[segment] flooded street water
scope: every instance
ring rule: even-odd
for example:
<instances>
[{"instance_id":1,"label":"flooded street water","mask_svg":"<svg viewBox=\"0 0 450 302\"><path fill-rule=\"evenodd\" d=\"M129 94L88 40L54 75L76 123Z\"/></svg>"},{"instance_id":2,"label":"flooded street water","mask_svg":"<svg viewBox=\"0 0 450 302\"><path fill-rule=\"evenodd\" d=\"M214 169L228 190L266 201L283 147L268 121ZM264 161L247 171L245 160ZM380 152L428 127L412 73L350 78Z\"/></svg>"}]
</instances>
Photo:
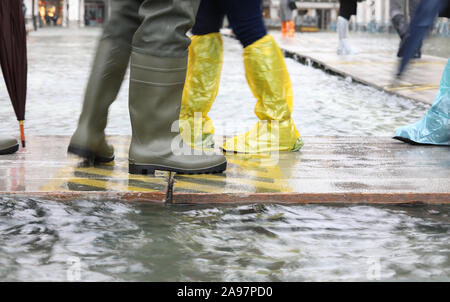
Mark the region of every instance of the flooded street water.
<instances>
[{"instance_id":1,"label":"flooded street water","mask_svg":"<svg viewBox=\"0 0 450 302\"><path fill-rule=\"evenodd\" d=\"M65 280L74 260L79 262L83 280L100 281L117 280L162 281L284 281L377 280L450 280L449 238L449 206L380 207L370 206L260 206L158 206L138 203L130 204L103 201L63 203L43 200L13 200L3 199L0 204L0 280Z\"/></svg>"},{"instance_id":2,"label":"flooded street water","mask_svg":"<svg viewBox=\"0 0 450 302\"><path fill-rule=\"evenodd\" d=\"M395 128L417 120L424 114L428 106L384 93L373 88L349 82L342 78L329 75L319 70L299 64L288 58L286 61L293 85L294 95L294 118L301 135L391 136ZM33 135L51 135L56 134L71 135L76 126L98 36L101 32L97 29L84 29L80 30L55 28L42 30L30 35L28 48L29 56L29 78L26 123L27 133ZM255 100L246 82L242 57L242 48L238 42L229 38L224 38L224 62L219 93L210 113L218 134L232 135L245 131L253 126L257 119L254 113ZM130 134L131 130L128 109L128 76L127 74L117 101L111 105L107 134ZM9 100L4 82L0 80L0 119L2 123L0 133L15 133L18 126Z\"/></svg>"},{"instance_id":3,"label":"flooded street water","mask_svg":"<svg viewBox=\"0 0 450 302\"><path fill-rule=\"evenodd\" d=\"M56 202L49 200L0 198L0 281L69 281L73 268L80 270L82 281L297 281L450 280L450 206L330 206L308 205L291 206L271 205L221 206L161 206L142 203L126 203L103 201ZM286 60L294 89L294 118L301 135L374 136L391 136L396 127L416 121L424 114L428 106L381 92L294 62ZM48 29L33 33L29 38L29 83L26 126L28 135L71 135L75 128L99 30ZM250 128L256 120L254 113L255 101L245 81L240 45L235 40L225 39L224 66L219 94L210 115L214 122L217 133L230 135ZM128 90L126 80L118 98L111 108L107 134L130 134L127 98ZM13 134L18 131L4 84L0 78L0 134ZM438 40L424 46L431 54L442 51Z\"/></svg>"}]
</instances>

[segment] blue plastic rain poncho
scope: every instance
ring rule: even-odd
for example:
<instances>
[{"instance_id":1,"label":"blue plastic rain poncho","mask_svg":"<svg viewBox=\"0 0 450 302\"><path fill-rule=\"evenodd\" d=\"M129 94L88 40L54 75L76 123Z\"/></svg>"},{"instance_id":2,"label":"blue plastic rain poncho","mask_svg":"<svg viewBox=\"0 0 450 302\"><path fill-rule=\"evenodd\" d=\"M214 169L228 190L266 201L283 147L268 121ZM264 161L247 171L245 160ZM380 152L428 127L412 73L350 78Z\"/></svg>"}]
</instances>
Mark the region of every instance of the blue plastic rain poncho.
<instances>
[{"instance_id":1,"label":"blue plastic rain poncho","mask_svg":"<svg viewBox=\"0 0 450 302\"><path fill-rule=\"evenodd\" d=\"M449 59L443 73L439 91L434 101L432 106L421 120L414 124L402 127L396 130L394 137L396 139L411 143L423 144L442 145L450 146L450 59Z\"/></svg>"}]
</instances>

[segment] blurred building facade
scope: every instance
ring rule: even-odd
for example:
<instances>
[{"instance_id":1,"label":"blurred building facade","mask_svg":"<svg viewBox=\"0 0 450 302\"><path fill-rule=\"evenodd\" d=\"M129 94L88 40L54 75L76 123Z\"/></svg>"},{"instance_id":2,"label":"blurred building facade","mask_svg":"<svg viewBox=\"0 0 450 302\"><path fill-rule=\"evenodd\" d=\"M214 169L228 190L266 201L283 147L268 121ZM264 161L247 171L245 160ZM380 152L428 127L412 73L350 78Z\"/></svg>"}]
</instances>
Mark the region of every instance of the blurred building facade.
<instances>
[{"instance_id":1,"label":"blurred building facade","mask_svg":"<svg viewBox=\"0 0 450 302\"><path fill-rule=\"evenodd\" d=\"M33 25L33 22L37 27L50 26L100 26L106 22L110 14L110 4L111 0L24 0L26 11L25 16L29 27Z\"/></svg>"},{"instance_id":2,"label":"blurred building facade","mask_svg":"<svg viewBox=\"0 0 450 302\"><path fill-rule=\"evenodd\" d=\"M36 27L51 26L100 26L106 22L110 15L110 4L111 0L24 0L26 11L27 27L33 27L33 23ZM294 13L294 19L296 26L305 29L328 30L335 30L339 9L339 0L297 0L296 3L298 8ZM350 29L354 31L379 32L388 32L393 31L390 18L390 0L366 0L358 4L357 15L352 17L350 24ZM262 0L264 16L267 26L280 28L279 7L280 0ZM435 25L434 32L443 35L450 36L450 22L446 19L439 19Z\"/></svg>"},{"instance_id":3,"label":"blurred building facade","mask_svg":"<svg viewBox=\"0 0 450 302\"><path fill-rule=\"evenodd\" d=\"M299 27L308 27L315 26L319 30L335 30L337 18L339 14L339 0L297 0L296 4L298 8L294 15L295 24ZM350 29L355 31L376 32L389 32L393 31L390 15L390 0L367 0L358 3L357 11L357 15L352 17L350 21ZM279 0L264 0L263 5L264 13L268 27L280 27L279 12ZM450 36L450 23L448 19L441 18L437 20L434 28L434 32L440 34ZM408 15L407 9L404 14Z\"/></svg>"}]
</instances>

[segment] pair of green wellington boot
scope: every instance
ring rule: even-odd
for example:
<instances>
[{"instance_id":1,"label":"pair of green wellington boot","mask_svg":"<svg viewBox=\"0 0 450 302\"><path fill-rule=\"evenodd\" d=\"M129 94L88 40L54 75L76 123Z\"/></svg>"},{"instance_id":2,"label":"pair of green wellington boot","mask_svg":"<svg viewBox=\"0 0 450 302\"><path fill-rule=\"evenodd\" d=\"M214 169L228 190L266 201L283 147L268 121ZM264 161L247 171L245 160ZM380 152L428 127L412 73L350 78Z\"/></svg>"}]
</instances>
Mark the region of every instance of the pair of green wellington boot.
<instances>
[{"instance_id":1,"label":"pair of green wellington boot","mask_svg":"<svg viewBox=\"0 0 450 302\"><path fill-rule=\"evenodd\" d=\"M4 136L0 137L0 155L3 155L12 154L18 151L19 147L19 144L15 138L9 137L2 137Z\"/></svg>"},{"instance_id":2,"label":"pair of green wellington boot","mask_svg":"<svg viewBox=\"0 0 450 302\"><path fill-rule=\"evenodd\" d=\"M208 154L204 152L200 154L184 144L177 130L183 89L186 75L187 58L156 57L146 54L128 51L123 48L115 46L113 42L103 38L99 45L77 129L72 137L67 151L95 162L109 162L114 160L114 149L106 141L104 130L106 126L109 106L116 98L131 56L131 65L129 99L129 108L132 127L132 139L129 151L129 173L134 174L153 174L155 170L171 171L183 174L216 173L224 172L228 163L222 154Z\"/></svg>"}]
</instances>

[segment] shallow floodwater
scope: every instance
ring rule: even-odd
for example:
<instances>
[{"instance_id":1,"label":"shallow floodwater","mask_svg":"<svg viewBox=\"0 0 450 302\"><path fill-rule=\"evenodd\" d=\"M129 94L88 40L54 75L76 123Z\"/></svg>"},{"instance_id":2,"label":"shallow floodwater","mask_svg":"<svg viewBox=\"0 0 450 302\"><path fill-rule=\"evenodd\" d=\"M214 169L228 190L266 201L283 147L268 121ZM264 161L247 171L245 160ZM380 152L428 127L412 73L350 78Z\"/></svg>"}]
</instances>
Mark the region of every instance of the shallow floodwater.
<instances>
[{"instance_id":1,"label":"shallow floodwater","mask_svg":"<svg viewBox=\"0 0 450 302\"><path fill-rule=\"evenodd\" d=\"M293 85L294 95L294 118L301 135L391 136L396 128L405 124L414 122L422 116L428 107L427 105L396 97L366 86L353 83L343 78L332 76L314 68L302 65L288 58L286 61ZM97 40L99 29L64 29L56 28L42 30L30 34L28 47L29 59L29 75L26 130L29 135L43 135L54 134L71 135L76 126ZM219 93L210 113L218 134L232 135L245 131L253 126L257 119L254 113L255 100L246 82L243 65L241 45L233 39L224 38L224 62ZM125 80L118 98L111 107L107 134L131 134L128 107L128 75ZM2 79L0 79L0 120L2 124L0 134L17 133L17 123ZM385 40L385 36L370 35ZM392 43L398 45L394 36ZM385 47L391 45L383 40Z\"/></svg>"},{"instance_id":2,"label":"shallow floodwater","mask_svg":"<svg viewBox=\"0 0 450 302\"><path fill-rule=\"evenodd\" d=\"M274 205L232 206L159 206L140 203L94 202L83 201L68 203L50 201L1 199L0 207L0 280L74 280L78 275L82 280L101 281L113 280L180 281L248 281L411 280L450 280L449 206L406 206L390 207L368 206L286 206Z\"/></svg>"},{"instance_id":3,"label":"shallow floodwater","mask_svg":"<svg viewBox=\"0 0 450 302\"><path fill-rule=\"evenodd\" d=\"M140 203L126 203L103 201L79 201L67 203L46 200L1 198L0 203L0 281L88 280L93 281L257 281L450 280L450 206L328 206L308 205L294 206L268 205L222 206L163 206ZM321 71L286 60L294 88L294 118L302 135L361 135L390 136L396 127L420 119L428 106L389 95L371 88L326 74ZM59 134L70 135L75 128L99 30L73 30L51 29L32 34L29 39L30 67L28 109L26 125L28 134ZM240 46L235 40L225 39L225 60L219 94L211 112L218 134L230 134L240 132L252 126L256 120L253 112L255 101L245 81ZM111 134L130 134L127 104L127 85L124 83L117 102L112 106L107 132ZM0 133L15 133L17 127L3 82L0 80Z\"/></svg>"}]
</instances>

